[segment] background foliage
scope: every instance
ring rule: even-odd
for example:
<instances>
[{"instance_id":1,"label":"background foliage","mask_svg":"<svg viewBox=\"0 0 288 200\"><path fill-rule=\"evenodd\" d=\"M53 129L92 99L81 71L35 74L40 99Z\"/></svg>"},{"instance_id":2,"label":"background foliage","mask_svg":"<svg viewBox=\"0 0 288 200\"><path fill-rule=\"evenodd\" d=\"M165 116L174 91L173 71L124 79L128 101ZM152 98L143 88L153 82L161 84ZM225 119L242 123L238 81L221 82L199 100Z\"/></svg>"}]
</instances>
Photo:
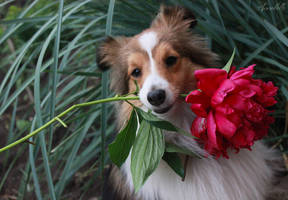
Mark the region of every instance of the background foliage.
<instances>
[{"instance_id":1,"label":"background foliage","mask_svg":"<svg viewBox=\"0 0 288 200\"><path fill-rule=\"evenodd\" d=\"M98 69L95 60L97 46L106 34L131 36L148 27L158 10L160 3L156 1L92 0L33 0L27 1L7 0L0 2L0 72L0 143L1 147L27 134L71 105L101 98L112 93L107 93L107 74L103 76ZM91 197L100 197L102 182L102 172L110 161L106 152L106 145L111 142L115 128L112 105L107 103L107 107L94 106L76 111L62 119L69 125L67 129L59 126L52 126L28 142L1 154L0 159L0 199L87 199ZM288 98L288 33L288 2L272 0L243 0L231 1L201 0L197 1L185 0L171 0L164 3L185 6L194 12L198 20L197 32L206 38L210 47L220 56L222 64L226 62L236 45L235 64L240 68L256 62L257 77L273 81L279 88L278 103L274 108L275 123L270 130L270 135L264 140L274 148L279 148L287 165L288 146L287 142Z\"/></svg>"}]
</instances>

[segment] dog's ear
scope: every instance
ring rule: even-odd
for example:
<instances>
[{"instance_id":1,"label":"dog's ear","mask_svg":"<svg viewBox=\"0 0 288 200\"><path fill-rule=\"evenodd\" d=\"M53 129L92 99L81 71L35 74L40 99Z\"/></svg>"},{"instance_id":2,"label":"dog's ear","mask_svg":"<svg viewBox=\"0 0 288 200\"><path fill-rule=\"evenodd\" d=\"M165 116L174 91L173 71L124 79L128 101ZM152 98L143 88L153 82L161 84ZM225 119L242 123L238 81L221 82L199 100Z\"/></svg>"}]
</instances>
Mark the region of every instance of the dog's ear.
<instances>
[{"instance_id":1,"label":"dog's ear","mask_svg":"<svg viewBox=\"0 0 288 200\"><path fill-rule=\"evenodd\" d=\"M159 26L163 25L170 26L184 26L191 29L192 28L197 24L197 21L193 13L189 10L183 7L177 6L167 6L161 5L159 14L157 16L153 22L152 21L152 26Z\"/></svg>"},{"instance_id":2,"label":"dog's ear","mask_svg":"<svg viewBox=\"0 0 288 200\"><path fill-rule=\"evenodd\" d=\"M122 48L125 44L125 39L124 37L120 37L114 38L110 36L108 36L100 45L97 50L97 63L99 68L103 71L104 71L118 64L119 60L121 56L121 50Z\"/></svg>"},{"instance_id":3,"label":"dog's ear","mask_svg":"<svg viewBox=\"0 0 288 200\"><path fill-rule=\"evenodd\" d=\"M111 79L111 83L110 85L112 90L116 92L118 94L123 94L127 93L128 89L127 82L127 68L124 56L124 48L127 44L129 40L128 38L124 37L118 37L114 38L109 36L102 43L98 48L97 53L97 62L99 69L103 71L107 70L111 68L111 77L114 77Z\"/></svg>"}]
</instances>

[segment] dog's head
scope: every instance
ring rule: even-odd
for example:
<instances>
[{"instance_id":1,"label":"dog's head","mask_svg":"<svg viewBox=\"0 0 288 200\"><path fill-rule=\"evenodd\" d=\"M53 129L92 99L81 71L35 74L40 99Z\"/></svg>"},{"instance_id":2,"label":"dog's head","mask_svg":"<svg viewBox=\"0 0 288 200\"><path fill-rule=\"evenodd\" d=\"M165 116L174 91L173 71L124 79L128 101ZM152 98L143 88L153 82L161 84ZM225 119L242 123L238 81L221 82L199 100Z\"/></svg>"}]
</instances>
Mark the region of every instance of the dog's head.
<instances>
[{"instance_id":1,"label":"dog's head","mask_svg":"<svg viewBox=\"0 0 288 200\"><path fill-rule=\"evenodd\" d=\"M204 41L191 31L197 22L193 14L186 9L179 7L170 7L162 6L159 13L148 29L133 37L115 37L117 38L108 37L104 43L99 47L98 56L98 66L102 69L112 68L111 78L111 87L117 94L124 94L135 91L136 87L134 81L136 80L139 86L140 90L139 94L141 102L148 108L157 113L166 113L175 103L178 99L179 95L195 89L196 83L193 73L195 69L197 69L215 64L216 55L208 50Z\"/></svg>"}]
</instances>

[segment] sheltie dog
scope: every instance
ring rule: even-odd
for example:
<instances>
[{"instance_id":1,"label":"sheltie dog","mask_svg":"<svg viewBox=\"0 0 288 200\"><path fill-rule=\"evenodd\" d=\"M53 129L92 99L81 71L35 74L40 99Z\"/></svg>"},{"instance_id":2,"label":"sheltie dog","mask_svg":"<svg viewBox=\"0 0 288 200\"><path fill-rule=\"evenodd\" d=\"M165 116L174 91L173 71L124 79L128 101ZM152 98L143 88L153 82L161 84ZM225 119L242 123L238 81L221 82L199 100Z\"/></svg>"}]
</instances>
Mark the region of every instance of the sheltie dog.
<instances>
[{"instance_id":1,"label":"sheltie dog","mask_svg":"<svg viewBox=\"0 0 288 200\"><path fill-rule=\"evenodd\" d=\"M192 31L197 22L193 14L185 8L161 6L160 11L149 28L133 37L108 37L99 48L97 61L99 68L104 70L111 68L111 89L118 94L126 94L136 90L135 79L140 87L139 96L141 100L133 103L145 110L149 109L160 118L164 119L189 132L194 115L187 104L179 94L186 94L196 88L196 81L194 77L194 70L217 65L217 56L207 48L204 40ZM253 200L262 200L267 199L273 187L272 182L274 173L269 163L273 162L278 159L274 152L260 142L256 142L251 151L242 149L239 153L229 152L230 159L221 158L215 159L213 156L201 159L190 157L186 166L186 176L184 181L162 160L155 171L147 180L139 192L135 194L130 169L130 155L120 170L114 166L109 173L109 187L104 200L110 199L145 200ZM164 134L166 141L186 148L205 156L205 150L193 139L176 133ZM117 104L118 122L120 128L128 121L132 108L127 102Z\"/></svg>"}]
</instances>

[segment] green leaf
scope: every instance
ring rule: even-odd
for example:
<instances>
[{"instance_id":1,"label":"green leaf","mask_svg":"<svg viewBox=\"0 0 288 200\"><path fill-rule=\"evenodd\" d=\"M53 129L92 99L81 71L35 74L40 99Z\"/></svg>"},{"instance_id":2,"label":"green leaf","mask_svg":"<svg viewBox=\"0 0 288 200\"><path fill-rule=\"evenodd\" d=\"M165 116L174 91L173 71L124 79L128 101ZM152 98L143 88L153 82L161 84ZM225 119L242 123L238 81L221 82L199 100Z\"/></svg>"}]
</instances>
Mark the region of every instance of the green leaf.
<instances>
[{"instance_id":1,"label":"green leaf","mask_svg":"<svg viewBox=\"0 0 288 200\"><path fill-rule=\"evenodd\" d=\"M165 146L164 137L162 133L162 130L153 126L148 122L146 120L142 120L132 151L131 158L131 170L135 191L136 193L140 189L147 179L154 171L157 167L164 153Z\"/></svg>"},{"instance_id":2,"label":"green leaf","mask_svg":"<svg viewBox=\"0 0 288 200\"><path fill-rule=\"evenodd\" d=\"M171 153L179 153L195 157L202 158L198 153L194 152L191 151L185 148L180 147L170 143L166 143L165 151Z\"/></svg>"},{"instance_id":3,"label":"green leaf","mask_svg":"<svg viewBox=\"0 0 288 200\"><path fill-rule=\"evenodd\" d=\"M5 20L9 20L14 19L18 16L22 9L19 7L13 5L9 7L8 10L7 14L6 15Z\"/></svg>"},{"instance_id":4,"label":"green leaf","mask_svg":"<svg viewBox=\"0 0 288 200\"><path fill-rule=\"evenodd\" d=\"M30 127L31 123L29 121L25 120L17 120L16 122L16 126L18 130L28 129L26 128Z\"/></svg>"},{"instance_id":5,"label":"green leaf","mask_svg":"<svg viewBox=\"0 0 288 200\"><path fill-rule=\"evenodd\" d=\"M185 131L175 126L171 123L167 121L163 120L162 120L158 118L150 112L146 112L142 110L139 108L135 108L140 117L147 121L152 125L158 128L169 131L177 132L186 136L194 138L195 137Z\"/></svg>"},{"instance_id":6,"label":"green leaf","mask_svg":"<svg viewBox=\"0 0 288 200\"><path fill-rule=\"evenodd\" d=\"M228 74L230 70L230 68L231 67L234 57L235 53L235 49L234 47L233 52L229 60L226 65L221 69L225 70Z\"/></svg>"},{"instance_id":7,"label":"green leaf","mask_svg":"<svg viewBox=\"0 0 288 200\"><path fill-rule=\"evenodd\" d=\"M58 17L57 31L54 44L53 55L53 64L50 69L52 69L52 73L51 77L53 78L51 80L52 84L51 89L51 93L50 104L51 102L50 111L50 116L51 120L55 115L56 101L56 94L58 79L57 75L58 76L57 72L58 68L58 61L60 44L61 36L62 21L63 11L64 0L60 0L59 2ZM53 136L53 125L49 127L49 133L50 141L48 144L48 150L50 151L52 146Z\"/></svg>"},{"instance_id":8,"label":"green leaf","mask_svg":"<svg viewBox=\"0 0 288 200\"><path fill-rule=\"evenodd\" d=\"M280 41L286 46L288 47L288 38L279 30L274 26L271 24L266 20L264 20L264 23L267 28L275 35L273 36L276 36L279 40Z\"/></svg>"},{"instance_id":9,"label":"green leaf","mask_svg":"<svg viewBox=\"0 0 288 200\"><path fill-rule=\"evenodd\" d=\"M117 136L113 143L110 144L108 148L111 160L119 167L124 163L129 154L131 148L134 142L136 136L137 126L137 119L135 110L133 110L131 114L131 116L126 126L120 132Z\"/></svg>"},{"instance_id":10,"label":"green leaf","mask_svg":"<svg viewBox=\"0 0 288 200\"><path fill-rule=\"evenodd\" d=\"M178 130L174 125L167 121L162 120L158 118L150 112L146 112L140 109L141 108L136 108L138 114L144 119L154 126L158 127L158 128L170 131L174 131L176 132Z\"/></svg>"},{"instance_id":11,"label":"green leaf","mask_svg":"<svg viewBox=\"0 0 288 200\"><path fill-rule=\"evenodd\" d=\"M282 85L280 89L281 92L282 90L282 92L288 102L288 91L286 87Z\"/></svg>"},{"instance_id":12,"label":"green leaf","mask_svg":"<svg viewBox=\"0 0 288 200\"><path fill-rule=\"evenodd\" d=\"M177 153L165 152L163 158L163 159L173 170L176 174L177 174L182 178L184 178L184 168L182 164L181 160Z\"/></svg>"}]
</instances>

